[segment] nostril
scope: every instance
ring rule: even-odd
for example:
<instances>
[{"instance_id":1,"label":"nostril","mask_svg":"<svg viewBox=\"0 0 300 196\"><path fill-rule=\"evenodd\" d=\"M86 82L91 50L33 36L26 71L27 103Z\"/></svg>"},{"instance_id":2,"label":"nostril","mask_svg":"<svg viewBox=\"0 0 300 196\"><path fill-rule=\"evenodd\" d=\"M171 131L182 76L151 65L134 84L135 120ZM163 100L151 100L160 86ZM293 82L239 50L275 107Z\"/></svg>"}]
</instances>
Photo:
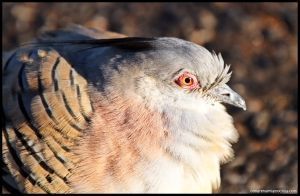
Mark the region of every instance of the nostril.
<instances>
[{"instance_id":1,"label":"nostril","mask_svg":"<svg viewBox=\"0 0 300 196\"><path fill-rule=\"evenodd\" d=\"M229 97L230 97L230 94L228 93L226 93L222 95Z\"/></svg>"}]
</instances>

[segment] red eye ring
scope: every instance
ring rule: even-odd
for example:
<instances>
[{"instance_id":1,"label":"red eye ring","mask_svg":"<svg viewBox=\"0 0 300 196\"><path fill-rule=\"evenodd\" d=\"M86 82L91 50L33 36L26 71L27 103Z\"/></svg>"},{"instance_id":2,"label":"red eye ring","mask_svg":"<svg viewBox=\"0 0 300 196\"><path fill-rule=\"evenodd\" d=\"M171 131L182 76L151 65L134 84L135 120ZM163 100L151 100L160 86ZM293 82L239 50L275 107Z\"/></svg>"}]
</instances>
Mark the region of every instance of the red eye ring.
<instances>
[{"instance_id":1,"label":"red eye ring","mask_svg":"<svg viewBox=\"0 0 300 196\"><path fill-rule=\"evenodd\" d=\"M185 89L192 89L199 88L199 84L197 80L196 76L188 72L185 72L179 76L175 81L176 84Z\"/></svg>"}]
</instances>

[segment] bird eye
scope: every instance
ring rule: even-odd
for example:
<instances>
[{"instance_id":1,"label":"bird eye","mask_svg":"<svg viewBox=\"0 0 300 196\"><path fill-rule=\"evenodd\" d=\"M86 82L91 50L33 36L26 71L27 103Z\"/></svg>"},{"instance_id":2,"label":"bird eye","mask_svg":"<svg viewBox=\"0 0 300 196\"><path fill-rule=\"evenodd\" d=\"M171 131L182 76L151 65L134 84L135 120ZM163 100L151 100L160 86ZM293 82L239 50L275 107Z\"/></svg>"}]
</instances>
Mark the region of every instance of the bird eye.
<instances>
[{"instance_id":1,"label":"bird eye","mask_svg":"<svg viewBox=\"0 0 300 196\"><path fill-rule=\"evenodd\" d=\"M199 84L196 77L193 74L186 72L184 73L178 77L175 81L176 84L183 88L188 89L194 89L199 87Z\"/></svg>"}]
</instances>

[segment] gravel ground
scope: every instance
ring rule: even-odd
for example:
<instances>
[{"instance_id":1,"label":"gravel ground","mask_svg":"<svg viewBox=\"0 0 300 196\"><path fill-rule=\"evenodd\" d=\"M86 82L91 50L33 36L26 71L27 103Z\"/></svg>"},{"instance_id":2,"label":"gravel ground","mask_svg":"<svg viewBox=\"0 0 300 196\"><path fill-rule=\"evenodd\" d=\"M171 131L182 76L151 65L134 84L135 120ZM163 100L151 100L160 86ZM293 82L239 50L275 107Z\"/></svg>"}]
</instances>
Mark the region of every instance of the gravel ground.
<instances>
[{"instance_id":1,"label":"gravel ground","mask_svg":"<svg viewBox=\"0 0 300 196\"><path fill-rule=\"evenodd\" d=\"M248 193L255 190L284 190L298 191L298 73L298 44L298 3L292 3L4 3L2 9L2 38L4 50L9 50L34 37L41 31L58 29L74 23L103 30L108 30L126 34L130 36L173 36L192 41L217 52L221 52L226 63L232 65L233 74L230 85L246 99L248 110L245 112L234 108L228 107L229 112L234 116L236 126L240 134L240 141L234 145L236 159L222 167L222 184L221 193Z\"/></svg>"}]
</instances>

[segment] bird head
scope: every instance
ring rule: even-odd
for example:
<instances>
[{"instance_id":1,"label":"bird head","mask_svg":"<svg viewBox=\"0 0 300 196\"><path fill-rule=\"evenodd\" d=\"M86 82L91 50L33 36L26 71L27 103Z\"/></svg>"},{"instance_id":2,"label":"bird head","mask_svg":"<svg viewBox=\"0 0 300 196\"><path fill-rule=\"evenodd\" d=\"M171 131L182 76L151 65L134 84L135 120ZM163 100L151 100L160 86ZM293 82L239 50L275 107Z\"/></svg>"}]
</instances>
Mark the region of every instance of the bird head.
<instances>
[{"instance_id":1,"label":"bird head","mask_svg":"<svg viewBox=\"0 0 300 196\"><path fill-rule=\"evenodd\" d=\"M89 66L94 67L98 67L99 71L94 70L91 74L100 76L102 77L90 77L97 79L92 82L99 87L107 84L111 84L112 88L129 92L145 98L146 103L154 103L153 107L160 107L164 105L172 108L172 106L184 109L199 109L202 103L212 106L224 103L232 105L246 110L246 104L242 97L225 84L230 80L231 74L229 65L225 65L221 54L211 53L203 47L188 41L175 38L163 37L161 38L125 38L109 40L108 42L94 42L95 46L91 48L96 52L89 51L89 55L83 55L95 59L101 59L100 62L93 62ZM97 44L104 48L104 50L97 50Z\"/></svg>"}]
</instances>

